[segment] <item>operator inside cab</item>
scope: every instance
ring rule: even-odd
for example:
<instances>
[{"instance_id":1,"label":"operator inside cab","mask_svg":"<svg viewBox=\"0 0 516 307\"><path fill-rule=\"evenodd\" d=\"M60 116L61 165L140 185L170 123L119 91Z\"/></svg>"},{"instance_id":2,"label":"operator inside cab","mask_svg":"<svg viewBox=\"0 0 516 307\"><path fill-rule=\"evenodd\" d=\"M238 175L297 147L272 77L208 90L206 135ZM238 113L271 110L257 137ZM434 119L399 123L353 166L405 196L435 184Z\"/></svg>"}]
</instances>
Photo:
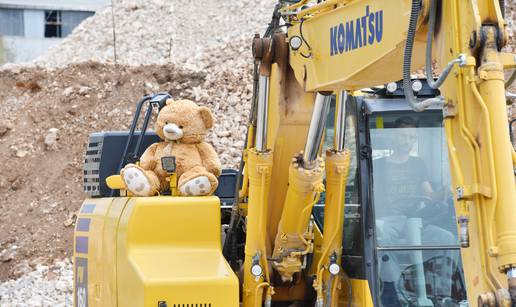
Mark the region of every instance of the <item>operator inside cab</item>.
<instances>
[{"instance_id":1,"label":"operator inside cab","mask_svg":"<svg viewBox=\"0 0 516 307\"><path fill-rule=\"evenodd\" d=\"M426 285L427 273L423 267L429 261L439 261L439 269L433 272L439 282L432 287L432 296L452 297L452 275L457 271L458 256L457 252L446 250L416 250L422 246L449 246L457 244L457 239L449 229L448 225L437 225L433 217L448 213L448 209L441 206L449 188L445 187L445 179L448 175L436 169L442 169L445 153L441 152L439 157L430 156L422 158L418 153L429 152L419 146L428 148L437 147L443 148L442 144L420 144L424 142L435 142L440 137L420 137L418 133L434 133L440 131L433 128L418 128L418 123L412 117L401 115L391 122L391 129L376 129L376 138L372 134L373 156L377 156L373 161L373 178L377 244L381 247L400 247L400 251L387 251L379 253L379 274L382 291L380 296L383 306L402 306L401 300L407 291L404 280L408 275L412 276L414 284ZM429 293L417 294L428 302L419 301L418 306L430 306L431 302L427 298ZM443 192L435 192L432 183L440 188ZM416 274L405 274L407 270ZM429 165L434 174L430 175ZM403 251L403 247L407 247L407 251ZM383 146L379 145L381 139Z\"/></svg>"},{"instance_id":2,"label":"operator inside cab","mask_svg":"<svg viewBox=\"0 0 516 307\"><path fill-rule=\"evenodd\" d=\"M377 214L382 216L391 215L403 214L404 210L404 204L395 200L402 198L419 195L429 197L433 196L434 193L430 184L426 164L420 157L410 154L417 140L417 126L415 120L410 117L404 116L399 118L395 121L394 128L398 130L393 136L392 149L392 154L378 159L374 160L374 168L377 173L388 177L388 183L379 185L375 184L375 195L381 196L381 203L377 210Z\"/></svg>"}]
</instances>

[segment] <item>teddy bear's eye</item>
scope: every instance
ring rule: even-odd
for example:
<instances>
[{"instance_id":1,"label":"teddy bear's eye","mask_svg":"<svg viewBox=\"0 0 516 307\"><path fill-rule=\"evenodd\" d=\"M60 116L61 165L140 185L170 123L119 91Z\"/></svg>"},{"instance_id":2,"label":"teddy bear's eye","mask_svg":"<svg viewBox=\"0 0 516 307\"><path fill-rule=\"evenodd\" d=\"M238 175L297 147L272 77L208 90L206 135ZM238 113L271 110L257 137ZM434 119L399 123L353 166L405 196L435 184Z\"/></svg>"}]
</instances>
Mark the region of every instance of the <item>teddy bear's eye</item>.
<instances>
[{"instance_id":1,"label":"teddy bear's eye","mask_svg":"<svg viewBox=\"0 0 516 307\"><path fill-rule=\"evenodd\" d=\"M178 128L183 129L183 126L181 125L178 126L180 127Z\"/></svg>"}]
</instances>

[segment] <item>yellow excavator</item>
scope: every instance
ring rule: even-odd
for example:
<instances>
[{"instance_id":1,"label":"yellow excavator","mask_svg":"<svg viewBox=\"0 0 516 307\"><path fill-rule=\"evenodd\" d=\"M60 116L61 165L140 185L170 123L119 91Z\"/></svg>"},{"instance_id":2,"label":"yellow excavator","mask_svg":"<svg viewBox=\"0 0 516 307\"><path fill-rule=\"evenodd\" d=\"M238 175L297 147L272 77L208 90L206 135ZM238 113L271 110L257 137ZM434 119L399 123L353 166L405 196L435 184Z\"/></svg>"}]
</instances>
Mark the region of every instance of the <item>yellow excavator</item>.
<instances>
[{"instance_id":1,"label":"yellow excavator","mask_svg":"<svg viewBox=\"0 0 516 307\"><path fill-rule=\"evenodd\" d=\"M215 196L193 197L174 196L134 197L125 191L117 174L125 164L136 162L144 149L159 138L146 130L154 110L161 108L170 97L167 93L145 96L139 102L130 131L93 133L90 137L84 165L84 189L88 195L79 212L74 237L74 306L228 307L233 306L516 306L516 198L515 175L516 155L510 142L507 113L506 86L514 79L514 72L505 82L505 73L516 67L515 55L501 51L508 39L503 0L318 0L279 0L265 34L254 38L252 48L255 61L254 95L245 148L239 170L223 170ZM173 158L162 164L171 176L171 189L175 188ZM425 66L427 80L411 79L413 70ZM138 130L140 112L146 107L146 113Z\"/></svg>"}]
</instances>

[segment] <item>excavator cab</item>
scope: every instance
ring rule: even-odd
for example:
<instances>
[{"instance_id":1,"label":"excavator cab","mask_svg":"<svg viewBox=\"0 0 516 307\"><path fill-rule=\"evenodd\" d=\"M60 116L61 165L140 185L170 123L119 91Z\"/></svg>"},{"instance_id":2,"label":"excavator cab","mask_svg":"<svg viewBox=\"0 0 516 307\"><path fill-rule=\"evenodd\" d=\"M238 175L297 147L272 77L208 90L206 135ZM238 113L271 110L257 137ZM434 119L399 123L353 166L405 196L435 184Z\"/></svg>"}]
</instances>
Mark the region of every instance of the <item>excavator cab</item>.
<instances>
[{"instance_id":1,"label":"excavator cab","mask_svg":"<svg viewBox=\"0 0 516 307\"><path fill-rule=\"evenodd\" d=\"M135 115L129 131L93 133L90 138L84 161L84 190L88 196L84 201L78 214L74 236L74 306L152 306L161 307L184 306L236 306L239 300L238 279L224 258L221 249L222 219L234 195L236 170L225 170L219 179L220 185L214 196L192 197L181 197L174 193L175 158L166 156L163 164L171 177L171 192L151 197L133 197L125 192L119 174L120 169L127 163L135 163L147 147L160 139L155 133L146 131L154 110L159 110L170 96L164 92L144 97L138 102ZM141 129L136 130L140 115L145 106L147 106Z\"/></svg>"},{"instance_id":2,"label":"excavator cab","mask_svg":"<svg viewBox=\"0 0 516 307\"><path fill-rule=\"evenodd\" d=\"M466 303L466 289L460 254L460 249L451 190L451 182L441 107L433 107L424 112L413 112L404 99L401 83L392 83L380 89L373 89L365 95L348 98L346 110L345 146L351 153L351 163L346 190L342 266L351 281L345 286L353 288L353 302L364 302L370 300L357 297L361 293L369 294L374 306L459 306ZM437 91L430 89L424 80L415 80L419 98L439 95ZM313 214L316 222L323 233L324 204L315 205ZM330 147L333 136L333 124L330 120L327 126L325 146Z\"/></svg>"}]
</instances>

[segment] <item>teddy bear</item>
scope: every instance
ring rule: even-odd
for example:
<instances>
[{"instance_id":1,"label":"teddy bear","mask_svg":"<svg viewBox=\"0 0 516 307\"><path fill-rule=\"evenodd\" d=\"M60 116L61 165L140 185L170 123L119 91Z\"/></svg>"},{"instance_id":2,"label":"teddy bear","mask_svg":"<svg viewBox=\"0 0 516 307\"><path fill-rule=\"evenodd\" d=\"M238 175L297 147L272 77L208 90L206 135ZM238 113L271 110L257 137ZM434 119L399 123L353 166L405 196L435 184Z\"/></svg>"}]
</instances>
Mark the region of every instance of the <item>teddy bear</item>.
<instances>
[{"instance_id":1,"label":"teddy bear","mask_svg":"<svg viewBox=\"0 0 516 307\"><path fill-rule=\"evenodd\" d=\"M175 156L179 193L184 196L200 196L213 194L219 184L217 178L221 172L221 165L216 152L212 146L204 141L208 130L213 127L214 119L210 110L206 107L199 106L190 100L176 100L169 99L159 113L156 121L155 128L156 134L163 140L149 146L141 156L139 166L134 164L128 164L121 170L120 174L127 190L137 196L153 196L168 189L169 185L167 172L162 168L161 157Z\"/></svg>"}]
</instances>

